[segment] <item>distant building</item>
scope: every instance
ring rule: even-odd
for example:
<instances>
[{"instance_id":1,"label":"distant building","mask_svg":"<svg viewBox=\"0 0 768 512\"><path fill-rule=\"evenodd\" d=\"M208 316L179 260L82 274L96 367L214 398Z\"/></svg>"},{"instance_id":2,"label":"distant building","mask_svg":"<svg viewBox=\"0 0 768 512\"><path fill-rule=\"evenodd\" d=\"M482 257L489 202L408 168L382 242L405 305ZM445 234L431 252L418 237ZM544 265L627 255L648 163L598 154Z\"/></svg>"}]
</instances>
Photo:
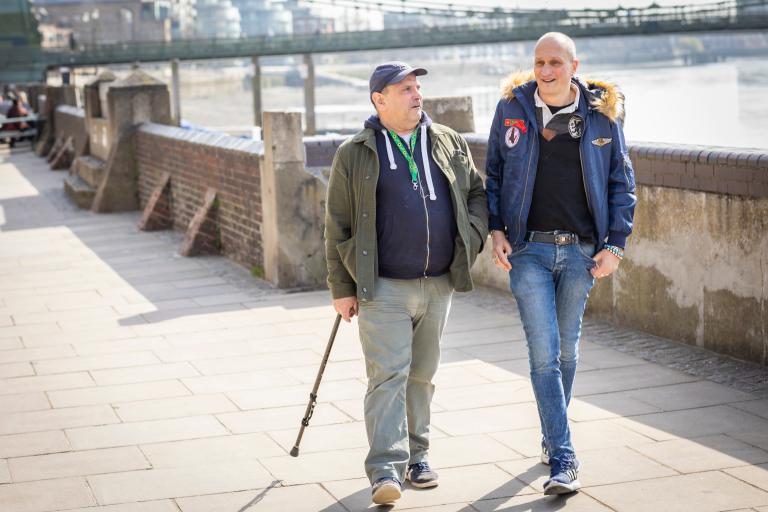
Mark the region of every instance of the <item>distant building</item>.
<instances>
[{"instance_id":1,"label":"distant building","mask_svg":"<svg viewBox=\"0 0 768 512\"><path fill-rule=\"evenodd\" d=\"M325 15L309 7L301 5L299 0L285 0L285 6L292 12L293 20L293 32L297 34L308 34L333 33L336 28L336 21L333 17Z\"/></svg>"},{"instance_id":2,"label":"distant building","mask_svg":"<svg viewBox=\"0 0 768 512\"><path fill-rule=\"evenodd\" d=\"M75 45L93 45L137 41L168 41L171 37L171 0L33 0L33 9L37 18L42 24L51 25L60 29L70 29Z\"/></svg>"},{"instance_id":3,"label":"distant building","mask_svg":"<svg viewBox=\"0 0 768 512\"><path fill-rule=\"evenodd\" d=\"M192 38L195 36L195 23L196 15L195 0L171 0L171 34L173 40Z\"/></svg>"},{"instance_id":4,"label":"distant building","mask_svg":"<svg viewBox=\"0 0 768 512\"><path fill-rule=\"evenodd\" d=\"M268 0L233 0L234 6L238 8L241 18L241 25L244 37L273 36L271 35L291 34L293 31L293 17L291 11L285 8L284 3Z\"/></svg>"},{"instance_id":5,"label":"distant building","mask_svg":"<svg viewBox=\"0 0 768 512\"><path fill-rule=\"evenodd\" d=\"M69 46L74 37L71 28L65 27L60 27L54 24L46 23L41 23L37 26L41 37L41 46L45 48L60 48Z\"/></svg>"},{"instance_id":6,"label":"distant building","mask_svg":"<svg viewBox=\"0 0 768 512\"><path fill-rule=\"evenodd\" d=\"M236 38L240 38L242 34L241 21L241 16L239 11L230 0L197 0L196 7L196 38L229 39Z\"/></svg>"}]
</instances>

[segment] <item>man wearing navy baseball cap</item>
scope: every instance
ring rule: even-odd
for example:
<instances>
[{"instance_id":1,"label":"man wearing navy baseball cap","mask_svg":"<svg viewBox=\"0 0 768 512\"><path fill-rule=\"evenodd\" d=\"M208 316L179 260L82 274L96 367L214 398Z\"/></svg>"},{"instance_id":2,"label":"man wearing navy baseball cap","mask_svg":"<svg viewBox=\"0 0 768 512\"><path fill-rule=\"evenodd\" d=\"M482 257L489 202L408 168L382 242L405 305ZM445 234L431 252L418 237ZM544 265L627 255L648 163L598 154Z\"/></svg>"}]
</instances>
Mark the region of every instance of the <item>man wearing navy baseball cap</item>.
<instances>
[{"instance_id":1,"label":"man wearing navy baseball cap","mask_svg":"<svg viewBox=\"0 0 768 512\"><path fill-rule=\"evenodd\" d=\"M473 163L466 141L452 129L432 122L423 110L419 78L428 72L401 62L387 62L376 67L369 80L369 95L377 113L365 120L364 129L343 143L334 157L328 188L325 229L328 282L334 308L347 321L356 314L369 382L363 408L370 449L364 465L372 487L372 501L380 505L398 500L405 478L415 487L426 488L438 485L438 477L428 464L430 409L434 388L432 381L440 360L439 344L454 292L472 290L470 269L487 236L487 209L483 183Z\"/></svg>"}]
</instances>

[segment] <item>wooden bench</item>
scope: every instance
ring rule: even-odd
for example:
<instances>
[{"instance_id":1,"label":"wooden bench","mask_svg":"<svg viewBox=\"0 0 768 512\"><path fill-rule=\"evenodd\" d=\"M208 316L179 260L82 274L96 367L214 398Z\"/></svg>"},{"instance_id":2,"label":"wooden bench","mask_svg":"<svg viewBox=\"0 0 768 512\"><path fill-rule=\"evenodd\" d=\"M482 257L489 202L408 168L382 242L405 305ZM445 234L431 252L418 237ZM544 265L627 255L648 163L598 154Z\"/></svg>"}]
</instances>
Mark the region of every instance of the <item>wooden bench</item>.
<instances>
[{"instance_id":1,"label":"wooden bench","mask_svg":"<svg viewBox=\"0 0 768 512\"><path fill-rule=\"evenodd\" d=\"M29 138L32 140L37 137L38 131L36 127L31 127L25 130L12 130L4 128L6 124L25 122L29 123L38 121L39 117L35 114L31 114L23 117L6 118L5 116L0 115L0 143L5 142L14 143L25 138Z\"/></svg>"}]
</instances>

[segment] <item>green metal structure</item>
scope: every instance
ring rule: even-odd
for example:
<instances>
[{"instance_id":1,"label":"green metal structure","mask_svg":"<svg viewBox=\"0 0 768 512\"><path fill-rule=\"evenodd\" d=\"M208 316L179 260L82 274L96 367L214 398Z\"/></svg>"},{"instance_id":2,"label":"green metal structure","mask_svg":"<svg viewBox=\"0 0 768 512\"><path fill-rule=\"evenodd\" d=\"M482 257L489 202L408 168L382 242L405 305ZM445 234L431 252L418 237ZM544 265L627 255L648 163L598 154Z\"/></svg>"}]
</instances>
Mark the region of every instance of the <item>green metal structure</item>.
<instances>
[{"instance_id":1,"label":"green metal structure","mask_svg":"<svg viewBox=\"0 0 768 512\"><path fill-rule=\"evenodd\" d=\"M0 70L13 72L34 71L41 79L44 70L63 66L74 67L125 63L179 60L194 60L343 52L387 49L497 43L534 40L547 31L560 31L574 37L626 36L725 31L760 31L768 29L768 0L728 0L716 3L693 6L660 7L655 5L644 9L627 9L567 11L545 10L516 17L507 16L467 25L413 29L263 37L247 39L217 40L187 40L159 43L130 43L85 47L74 51L67 49L46 49L30 46L9 51L0 48ZM20 3L25 0L9 0Z\"/></svg>"},{"instance_id":2,"label":"green metal structure","mask_svg":"<svg viewBox=\"0 0 768 512\"><path fill-rule=\"evenodd\" d=\"M12 56L18 52L26 56L31 51L39 54L41 40L36 19L33 15L28 0L0 0L0 55L7 55ZM0 82L22 82L39 80L41 67L32 65L24 66L4 66L0 57Z\"/></svg>"}]
</instances>

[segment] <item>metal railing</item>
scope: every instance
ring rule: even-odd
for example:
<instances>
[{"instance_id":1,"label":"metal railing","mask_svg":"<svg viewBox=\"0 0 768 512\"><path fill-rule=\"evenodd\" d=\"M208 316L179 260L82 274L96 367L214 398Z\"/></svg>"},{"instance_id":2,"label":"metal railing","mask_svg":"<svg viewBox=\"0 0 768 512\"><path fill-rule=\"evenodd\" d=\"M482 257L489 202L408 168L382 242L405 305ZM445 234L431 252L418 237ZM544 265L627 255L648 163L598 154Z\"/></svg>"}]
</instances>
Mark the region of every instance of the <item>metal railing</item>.
<instances>
[{"instance_id":1,"label":"metal railing","mask_svg":"<svg viewBox=\"0 0 768 512\"><path fill-rule=\"evenodd\" d=\"M464 25L423 27L418 29L341 32L326 34L299 34L240 39L185 40L165 42L142 42L80 47L76 50L24 48L0 52L0 68L50 68L64 66L74 67L137 62L167 61L172 59L193 60L340 52L469 44L481 44L533 40L546 31L557 30L574 37L600 37L731 30L768 30L768 0L729 0L721 2L694 6L650 7L642 9L602 9L519 11L495 16L487 16Z\"/></svg>"}]
</instances>

